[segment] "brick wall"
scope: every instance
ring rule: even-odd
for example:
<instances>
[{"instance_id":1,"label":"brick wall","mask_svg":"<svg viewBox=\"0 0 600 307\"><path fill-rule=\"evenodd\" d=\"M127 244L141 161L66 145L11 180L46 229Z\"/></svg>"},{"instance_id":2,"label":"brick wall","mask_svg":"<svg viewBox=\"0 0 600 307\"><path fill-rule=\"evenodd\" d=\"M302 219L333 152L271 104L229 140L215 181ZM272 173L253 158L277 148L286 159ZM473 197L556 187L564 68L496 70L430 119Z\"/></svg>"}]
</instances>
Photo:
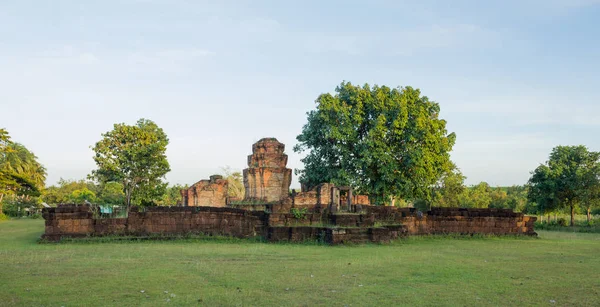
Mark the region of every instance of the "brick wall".
<instances>
[{"instance_id":1,"label":"brick wall","mask_svg":"<svg viewBox=\"0 0 600 307\"><path fill-rule=\"evenodd\" d=\"M333 244L348 242L385 242L402 235L444 234L450 233L465 234L536 235L533 226L536 219L510 210L492 209L435 208L425 213L421 213L412 208L403 208L376 206L364 206L362 214L330 214L319 212L307 212L302 219L298 219L292 213L274 209L283 209L284 205L273 205L271 213L233 208L205 207L150 207L141 213L136 206L130 210L128 218L102 219L94 219L90 206L62 205L56 208L45 208L42 213L46 221L46 229L43 238L51 240L58 240L62 237L100 236L109 235L123 235L144 236L152 234L177 235L192 233L199 233L240 237L252 237L261 236L274 241L288 240L297 241L320 238Z\"/></svg>"},{"instance_id":2,"label":"brick wall","mask_svg":"<svg viewBox=\"0 0 600 307\"><path fill-rule=\"evenodd\" d=\"M431 210L421 214L415 208L401 208L382 206L367 206L363 208L369 213L374 215L376 221L402 224L407 230L409 235L436 234L456 233L459 234L490 234L507 235L505 234L535 235L534 224L536 217L532 217L506 209L437 208Z\"/></svg>"},{"instance_id":3,"label":"brick wall","mask_svg":"<svg viewBox=\"0 0 600 307\"><path fill-rule=\"evenodd\" d=\"M244 210L232 208L204 207L148 207L145 212L140 212L134 207L129 213L128 218L101 219L94 219L89 206L62 205L56 208L43 208L43 216L46 221L46 228L43 237L49 240L58 240L62 237L75 237L113 235L128 235L141 236L153 234L178 235L193 233L200 233L212 235L222 235L238 237L247 237L264 236L266 217L265 212L251 212Z\"/></svg>"}]
</instances>

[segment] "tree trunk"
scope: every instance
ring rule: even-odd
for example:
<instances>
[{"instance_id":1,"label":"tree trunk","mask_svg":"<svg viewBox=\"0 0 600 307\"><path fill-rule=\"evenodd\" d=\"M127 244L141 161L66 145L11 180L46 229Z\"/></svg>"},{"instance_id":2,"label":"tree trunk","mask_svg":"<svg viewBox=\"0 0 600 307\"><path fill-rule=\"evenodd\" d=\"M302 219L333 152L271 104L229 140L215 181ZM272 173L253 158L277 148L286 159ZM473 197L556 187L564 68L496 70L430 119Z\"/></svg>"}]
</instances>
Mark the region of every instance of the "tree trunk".
<instances>
[{"instance_id":1,"label":"tree trunk","mask_svg":"<svg viewBox=\"0 0 600 307\"><path fill-rule=\"evenodd\" d=\"M131 201L131 190L129 189L127 189L126 194L126 206L127 210L129 210Z\"/></svg>"},{"instance_id":2,"label":"tree trunk","mask_svg":"<svg viewBox=\"0 0 600 307\"><path fill-rule=\"evenodd\" d=\"M574 227L574 214L575 214L574 210L574 206L572 205L570 206L571 212L571 225L569 226Z\"/></svg>"},{"instance_id":3,"label":"tree trunk","mask_svg":"<svg viewBox=\"0 0 600 307\"><path fill-rule=\"evenodd\" d=\"M550 224L551 215L549 214L548 213L547 219L547 223Z\"/></svg>"},{"instance_id":4,"label":"tree trunk","mask_svg":"<svg viewBox=\"0 0 600 307\"><path fill-rule=\"evenodd\" d=\"M2 202L4 195L3 193L0 193L0 215L4 214L3 213L3 206Z\"/></svg>"},{"instance_id":5,"label":"tree trunk","mask_svg":"<svg viewBox=\"0 0 600 307\"><path fill-rule=\"evenodd\" d=\"M591 220L591 207L588 207L587 210L587 222L589 223Z\"/></svg>"}]
</instances>

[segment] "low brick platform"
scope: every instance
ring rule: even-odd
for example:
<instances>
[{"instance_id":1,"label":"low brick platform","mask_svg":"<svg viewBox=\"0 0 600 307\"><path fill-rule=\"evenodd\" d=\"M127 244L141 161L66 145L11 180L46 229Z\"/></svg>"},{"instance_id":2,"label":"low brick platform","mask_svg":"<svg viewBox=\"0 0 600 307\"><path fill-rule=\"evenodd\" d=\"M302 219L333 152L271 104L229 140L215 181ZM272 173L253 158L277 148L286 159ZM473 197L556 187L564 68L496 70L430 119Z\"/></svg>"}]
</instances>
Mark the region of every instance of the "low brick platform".
<instances>
[{"instance_id":1,"label":"low brick platform","mask_svg":"<svg viewBox=\"0 0 600 307\"><path fill-rule=\"evenodd\" d=\"M281 227L269 227L267 235L267 240L273 242L294 242L317 241L334 245L351 243L356 244L373 242L374 243L387 243L406 234L406 229L400 225L395 226L373 227L313 227L309 226Z\"/></svg>"},{"instance_id":2,"label":"low brick platform","mask_svg":"<svg viewBox=\"0 0 600 307\"><path fill-rule=\"evenodd\" d=\"M494 209L435 208L423 214L412 208L404 208L369 206L363 206L361 213L345 213L331 214L319 209L299 216L280 210L271 213L226 207L149 207L142 211L135 207L130 210L127 218L95 219L90 206L60 205L56 208L43 208L43 216L46 221L45 233L42 238L52 241L58 241L64 237L76 237L118 235L140 236L157 235L176 235L199 234L232 236L241 238L262 237L270 241L282 241L297 242L309 240L319 240L331 244L377 242L386 242L407 235L448 234L464 234L523 235L536 236L533 226L536 219L510 210ZM281 208L275 205L271 208Z\"/></svg>"},{"instance_id":3,"label":"low brick platform","mask_svg":"<svg viewBox=\"0 0 600 307\"><path fill-rule=\"evenodd\" d=\"M46 221L45 233L42 238L53 241L59 240L63 237L77 237L115 235L123 235L144 236L153 234L170 235L200 234L234 236L243 238L248 237L262 236L264 232L266 223L266 216L264 212L253 212L232 208L210 207L152 207L146 208L145 212L141 212L135 207L130 210L128 218L94 219L89 206L62 205L56 208L43 208L43 216Z\"/></svg>"}]
</instances>

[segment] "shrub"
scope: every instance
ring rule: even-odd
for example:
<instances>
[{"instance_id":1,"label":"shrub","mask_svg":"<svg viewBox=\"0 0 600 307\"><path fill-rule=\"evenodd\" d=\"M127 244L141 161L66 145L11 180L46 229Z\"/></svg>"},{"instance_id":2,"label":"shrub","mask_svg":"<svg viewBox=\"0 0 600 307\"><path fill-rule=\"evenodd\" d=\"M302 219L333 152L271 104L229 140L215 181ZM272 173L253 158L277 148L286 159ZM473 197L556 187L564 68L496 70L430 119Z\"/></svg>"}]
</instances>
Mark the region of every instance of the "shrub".
<instances>
[{"instance_id":1,"label":"shrub","mask_svg":"<svg viewBox=\"0 0 600 307\"><path fill-rule=\"evenodd\" d=\"M557 224L560 226L567 226L567 222L565 218L560 218L557 220Z\"/></svg>"},{"instance_id":2,"label":"shrub","mask_svg":"<svg viewBox=\"0 0 600 307\"><path fill-rule=\"evenodd\" d=\"M293 214L296 219L303 219L305 218L308 211L308 209L306 208L291 208L290 212Z\"/></svg>"}]
</instances>

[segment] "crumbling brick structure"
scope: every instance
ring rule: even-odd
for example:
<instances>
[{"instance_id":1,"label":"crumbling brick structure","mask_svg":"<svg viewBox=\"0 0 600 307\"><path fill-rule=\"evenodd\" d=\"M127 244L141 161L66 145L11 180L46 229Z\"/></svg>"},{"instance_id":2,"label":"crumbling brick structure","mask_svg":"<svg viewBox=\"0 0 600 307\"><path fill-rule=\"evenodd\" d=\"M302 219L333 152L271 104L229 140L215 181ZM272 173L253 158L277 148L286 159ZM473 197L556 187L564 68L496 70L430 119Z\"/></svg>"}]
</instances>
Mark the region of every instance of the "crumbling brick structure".
<instances>
[{"instance_id":1,"label":"crumbling brick structure","mask_svg":"<svg viewBox=\"0 0 600 307\"><path fill-rule=\"evenodd\" d=\"M199 206L222 207L226 206L228 186L228 181L219 175L212 175L209 180L201 180L187 189L181 190L182 200L183 206Z\"/></svg>"},{"instance_id":2,"label":"crumbling brick structure","mask_svg":"<svg viewBox=\"0 0 600 307\"><path fill-rule=\"evenodd\" d=\"M251 212L244 210L232 208L200 207L149 207L142 211L135 207L130 210L127 218L112 218L102 219L93 217L92 207L85 205L81 206L73 205L60 205L55 208L44 208L43 216L46 221L45 233L42 238L52 241L57 241L64 237L78 237L116 235L146 236L151 235L160 235L171 236L193 234L224 235L243 238L250 237L263 236L266 218L264 212Z\"/></svg>"},{"instance_id":3,"label":"crumbling brick structure","mask_svg":"<svg viewBox=\"0 0 600 307\"><path fill-rule=\"evenodd\" d=\"M252 155L248 155L248 168L243 170L243 174L245 191L245 200L252 201L261 201L269 203L280 201L288 197L291 181L292 169L286 168L288 156L284 154L285 146L274 138L264 138L252 145Z\"/></svg>"},{"instance_id":4,"label":"crumbling brick structure","mask_svg":"<svg viewBox=\"0 0 600 307\"><path fill-rule=\"evenodd\" d=\"M241 237L262 237L270 241L283 241L298 242L306 240L318 240L332 244L375 242L388 242L401 236L412 235L445 234L460 234L465 235L478 234L535 236L534 225L536 218L502 209L481 209L435 208L425 213L418 212L411 208L403 208L372 206L365 206L362 213L342 213L312 212L301 216L291 213L271 213L231 208L199 207L149 207L142 213L135 206L129 213L128 218L95 219L90 206L63 205L56 208L43 208L43 216L46 221L46 229L43 238L53 241L57 241L64 237L73 237L119 235L144 236L157 234L170 236L177 235L184 235L192 233Z\"/></svg>"},{"instance_id":5,"label":"crumbling brick structure","mask_svg":"<svg viewBox=\"0 0 600 307\"><path fill-rule=\"evenodd\" d=\"M243 171L247 203L235 204L236 208L226 207L228 182L220 176L211 176L209 180L202 180L185 190L181 191L184 207L149 207L141 211L137 207L131 208L127 218L117 218L103 219L94 217L93 207L69 205L43 209L43 216L46 221L46 230L42 237L51 240L59 240L64 237L119 235L143 236L160 234L169 236L196 233L242 237L262 237L269 241L284 241L297 242L307 240L317 240L332 244L375 242L388 242L399 237L409 235L448 234L463 234L524 235L535 236L534 225L536 218L502 209L433 208L426 212L420 212L413 208L402 208L370 205L367 195L354 195L351 187L340 187L326 182L311 189L289 195L291 179L291 169L286 168L287 157L284 153L285 146L273 138L264 138L253 145L253 154L248 157L248 168Z\"/></svg>"}]
</instances>

